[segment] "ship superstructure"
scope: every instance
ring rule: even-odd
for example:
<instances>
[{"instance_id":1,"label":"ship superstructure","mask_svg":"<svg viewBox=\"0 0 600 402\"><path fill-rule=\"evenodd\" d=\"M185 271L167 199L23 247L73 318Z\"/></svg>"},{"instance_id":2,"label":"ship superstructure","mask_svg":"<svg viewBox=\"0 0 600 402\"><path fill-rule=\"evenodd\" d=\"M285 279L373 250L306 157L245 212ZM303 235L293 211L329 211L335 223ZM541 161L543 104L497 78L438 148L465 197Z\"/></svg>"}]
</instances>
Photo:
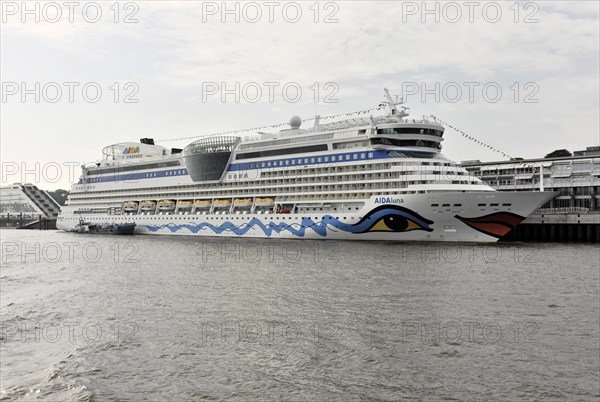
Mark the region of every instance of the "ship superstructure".
<instances>
[{"instance_id":1,"label":"ship superstructure","mask_svg":"<svg viewBox=\"0 0 600 402\"><path fill-rule=\"evenodd\" d=\"M103 160L92 166L83 167L81 179L73 185L68 202L58 219L57 227L70 231L81 219L100 224L136 223L136 233L145 234L306 238L324 238L366 240L496 241L555 194L547 192L498 192L441 154L444 127L434 119L409 119L407 109L399 102L395 102L386 90L387 115L375 117L349 119L321 125L318 116L310 129L301 128L301 118L292 117L289 128L275 133L259 132L250 137L228 135L206 136L191 143L183 149L167 149L146 138L137 143L120 143L103 148Z\"/></svg>"}]
</instances>

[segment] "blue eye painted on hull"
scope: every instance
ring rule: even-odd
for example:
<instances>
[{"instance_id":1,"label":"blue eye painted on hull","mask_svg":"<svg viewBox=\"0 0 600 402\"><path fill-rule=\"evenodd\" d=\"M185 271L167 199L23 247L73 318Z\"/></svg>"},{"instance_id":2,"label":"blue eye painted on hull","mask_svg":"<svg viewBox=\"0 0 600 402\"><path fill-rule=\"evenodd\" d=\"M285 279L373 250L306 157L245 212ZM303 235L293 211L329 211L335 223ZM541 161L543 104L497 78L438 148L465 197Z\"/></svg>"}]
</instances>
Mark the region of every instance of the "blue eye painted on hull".
<instances>
[{"instance_id":1,"label":"blue eye painted on hull","mask_svg":"<svg viewBox=\"0 0 600 402\"><path fill-rule=\"evenodd\" d=\"M395 232L400 233L415 230L434 231L428 226L434 223L411 210L403 207L391 205L384 205L376 208L371 211L357 223L352 226L354 230L348 230L353 233L384 232Z\"/></svg>"}]
</instances>

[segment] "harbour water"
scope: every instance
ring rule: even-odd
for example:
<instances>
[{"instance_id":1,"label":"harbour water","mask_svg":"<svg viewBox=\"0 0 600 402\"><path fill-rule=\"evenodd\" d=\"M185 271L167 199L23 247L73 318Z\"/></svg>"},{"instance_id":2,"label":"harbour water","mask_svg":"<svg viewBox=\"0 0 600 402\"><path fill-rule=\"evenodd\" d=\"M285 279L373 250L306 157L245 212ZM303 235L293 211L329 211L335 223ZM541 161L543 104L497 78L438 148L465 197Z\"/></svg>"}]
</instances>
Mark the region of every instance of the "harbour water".
<instances>
[{"instance_id":1,"label":"harbour water","mask_svg":"<svg viewBox=\"0 0 600 402\"><path fill-rule=\"evenodd\" d=\"M0 282L1 343L0 400L122 400L344 400L598 400L600 396L600 297L599 293L600 249L595 244L512 243L504 244L463 244L205 239L181 237L82 235L52 231L3 230Z\"/></svg>"}]
</instances>

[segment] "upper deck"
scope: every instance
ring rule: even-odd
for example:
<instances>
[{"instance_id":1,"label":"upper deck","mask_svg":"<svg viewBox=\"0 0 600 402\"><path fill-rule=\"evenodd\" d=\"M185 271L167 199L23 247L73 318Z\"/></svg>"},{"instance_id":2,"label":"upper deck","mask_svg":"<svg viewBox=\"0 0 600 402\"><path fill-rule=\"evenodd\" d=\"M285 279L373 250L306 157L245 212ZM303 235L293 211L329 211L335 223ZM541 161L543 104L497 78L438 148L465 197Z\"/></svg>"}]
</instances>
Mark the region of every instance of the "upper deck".
<instances>
[{"instance_id":1,"label":"upper deck","mask_svg":"<svg viewBox=\"0 0 600 402\"><path fill-rule=\"evenodd\" d=\"M434 119L408 119L407 107L396 108L402 102L393 102L386 90L388 111L386 115L357 118L349 118L321 125L320 116L314 117L312 127L301 129L302 120L295 115L290 121L290 127L273 133L259 132L245 136L226 134L206 135L190 143L182 150L166 148L155 144L152 139L144 138L138 142L125 142L104 147L102 161L83 170L83 182L92 183L107 181L99 178L112 173L120 179L147 178L166 176L188 175L193 182L213 182L223 180L230 167L249 166L251 170L271 166L270 161L277 159L278 165L293 164L304 157L305 161L331 160L358 164L364 155L346 155L343 161L334 154L353 152L359 150L386 151L378 154L390 158L417 158L421 156L429 158L440 153L442 146L444 126ZM174 171L155 171L162 168L170 168ZM374 155L372 151L365 155Z\"/></svg>"}]
</instances>

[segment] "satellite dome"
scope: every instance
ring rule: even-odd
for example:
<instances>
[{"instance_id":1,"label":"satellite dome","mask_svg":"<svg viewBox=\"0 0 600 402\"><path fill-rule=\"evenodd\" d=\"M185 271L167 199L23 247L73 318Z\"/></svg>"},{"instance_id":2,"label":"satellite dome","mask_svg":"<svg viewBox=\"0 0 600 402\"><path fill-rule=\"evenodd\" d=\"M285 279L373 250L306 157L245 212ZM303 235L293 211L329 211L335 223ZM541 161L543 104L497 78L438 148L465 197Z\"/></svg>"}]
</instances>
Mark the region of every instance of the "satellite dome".
<instances>
[{"instance_id":1,"label":"satellite dome","mask_svg":"<svg viewBox=\"0 0 600 402\"><path fill-rule=\"evenodd\" d=\"M294 116L290 119L289 123L292 129L299 129L299 128L301 125L302 121L300 117L298 116Z\"/></svg>"}]
</instances>

